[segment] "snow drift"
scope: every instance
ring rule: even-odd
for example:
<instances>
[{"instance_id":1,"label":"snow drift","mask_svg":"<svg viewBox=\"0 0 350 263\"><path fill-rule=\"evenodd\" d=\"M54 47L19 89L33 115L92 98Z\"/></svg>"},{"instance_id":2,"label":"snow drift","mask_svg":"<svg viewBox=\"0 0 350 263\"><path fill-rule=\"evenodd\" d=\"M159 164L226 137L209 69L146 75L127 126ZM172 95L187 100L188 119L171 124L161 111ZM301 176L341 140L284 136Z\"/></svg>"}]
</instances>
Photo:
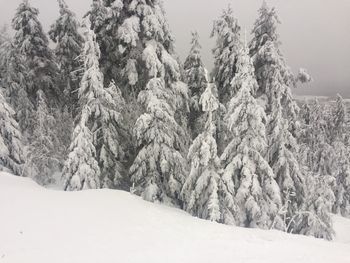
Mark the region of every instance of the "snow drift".
<instances>
[{"instance_id":1,"label":"snow drift","mask_svg":"<svg viewBox=\"0 0 350 263\"><path fill-rule=\"evenodd\" d=\"M309 237L290 235L281 232L231 227L194 218L182 211L168 207L146 202L137 197L125 192L108 190L99 190L76 192L65 192L43 189L29 179L16 177L5 173L0 173L0 263L79 263L138 262L183 263L192 262L211 263L215 262L262 263L304 263L348 263L350 259L350 220L335 217L337 237L333 243Z\"/></svg>"}]
</instances>

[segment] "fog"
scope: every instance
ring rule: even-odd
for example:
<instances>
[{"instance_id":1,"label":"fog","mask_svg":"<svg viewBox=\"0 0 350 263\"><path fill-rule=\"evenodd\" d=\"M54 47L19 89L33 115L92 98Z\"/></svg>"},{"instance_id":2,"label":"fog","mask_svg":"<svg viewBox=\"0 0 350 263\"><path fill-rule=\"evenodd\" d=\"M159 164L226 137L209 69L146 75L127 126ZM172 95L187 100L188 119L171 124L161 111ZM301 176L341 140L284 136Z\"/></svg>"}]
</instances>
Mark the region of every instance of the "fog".
<instances>
[{"instance_id":1,"label":"fog","mask_svg":"<svg viewBox=\"0 0 350 263\"><path fill-rule=\"evenodd\" d=\"M301 67L306 68L313 77L315 82L294 91L296 94L333 96L339 93L350 98L350 0L271 0L267 3L276 7L282 23L279 29L282 42L282 49L288 63L295 73ZM230 4L239 20L241 26L249 32L257 16L257 10L261 4L261 0L165 0L164 4L171 29L176 39L176 51L183 60L189 51L190 32L196 30L200 33L203 48L202 55L207 67L211 69L213 64L211 51L215 43L210 37L212 21L220 15L222 10ZM40 9L40 18L46 30L58 15L58 9L56 0L30 0L31 4ZM0 24L9 23L17 7L21 0L0 0ZM87 11L92 0L65 0L71 9L80 17Z\"/></svg>"}]
</instances>

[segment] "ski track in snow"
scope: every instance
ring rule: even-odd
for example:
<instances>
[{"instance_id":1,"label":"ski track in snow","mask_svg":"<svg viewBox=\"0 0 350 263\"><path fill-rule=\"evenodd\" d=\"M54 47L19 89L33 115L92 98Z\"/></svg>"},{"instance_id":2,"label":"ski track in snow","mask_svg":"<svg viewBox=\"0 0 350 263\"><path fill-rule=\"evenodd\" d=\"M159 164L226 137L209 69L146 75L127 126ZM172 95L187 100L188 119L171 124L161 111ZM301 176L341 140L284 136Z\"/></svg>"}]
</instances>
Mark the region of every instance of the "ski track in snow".
<instances>
[{"instance_id":1,"label":"ski track in snow","mask_svg":"<svg viewBox=\"0 0 350 263\"><path fill-rule=\"evenodd\" d=\"M16 177L5 173L0 173L0 263L107 263L111 262L132 263L137 262L148 263L197 263L230 263L350 263L350 220L334 216L337 238L332 242L302 236L290 235L280 232L232 227L197 219L180 210L146 202L137 197L125 192L108 190L98 190L78 192L64 192L43 189L29 179Z\"/></svg>"}]
</instances>

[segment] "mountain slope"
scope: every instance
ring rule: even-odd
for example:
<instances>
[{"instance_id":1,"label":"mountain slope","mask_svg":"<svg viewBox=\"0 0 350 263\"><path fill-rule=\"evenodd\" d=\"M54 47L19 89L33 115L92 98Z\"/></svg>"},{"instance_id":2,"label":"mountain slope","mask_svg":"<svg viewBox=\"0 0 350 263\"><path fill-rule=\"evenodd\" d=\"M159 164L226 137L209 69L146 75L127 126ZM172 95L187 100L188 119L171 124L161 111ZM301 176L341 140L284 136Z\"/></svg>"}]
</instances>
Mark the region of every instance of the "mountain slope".
<instances>
[{"instance_id":1,"label":"mountain slope","mask_svg":"<svg viewBox=\"0 0 350 263\"><path fill-rule=\"evenodd\" d=\"M164 206L145 202L137 197L125 192L106 190L75 192L62 192L43 189L30 180L0 173L0 263L7 263L106 263L111 262L174 263L201 262L199 263L228 262L251 263L296 263L321 263L325 262L340 263L348 263L350 258L350 220L337 218L335 222L342 224L335 228L342 232L334 243L307 237L290 235L281 232L231 227L196 219L182 211Z\"/></svg>"}]
</instances>

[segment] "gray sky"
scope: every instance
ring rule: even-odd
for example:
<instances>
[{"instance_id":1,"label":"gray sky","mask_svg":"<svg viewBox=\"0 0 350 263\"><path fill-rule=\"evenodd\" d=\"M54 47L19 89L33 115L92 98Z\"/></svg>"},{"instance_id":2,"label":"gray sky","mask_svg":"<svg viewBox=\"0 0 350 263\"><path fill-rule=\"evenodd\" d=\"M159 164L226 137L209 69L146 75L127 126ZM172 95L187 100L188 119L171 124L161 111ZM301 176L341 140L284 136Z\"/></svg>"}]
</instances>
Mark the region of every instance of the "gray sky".
<instances>
[{"instance_id":1,"label":"gray sky","mask_svg":"<svg viewBox=\"0 0 350 263\"><path fill-rule=\"evenodd\" d=\"M350 0L269 0L268 3L276 7L282 23L279 30L283 44L282 48L288 63L296 73L300 67L306 68L313 77L315 81L311 84L299 90L294 90L296 94L315 95L333 95L339 93L346 97L350 97ZM178 53L183 60L189 51L190 33L194 29L200 33L203 48L202 55L207 67L211 69L213 64L211 51L215 42L209 38L213 20L220 15L223 8L230 3L241 26L249 32L257 16L257 10L261 4L262 0L164 0L166 12L171 28L176 39L176 47ZM40 9L40 18L46 30L58 15L58 9L56 0L30 0L31 4ZM0 0L0 24L9 23L16 9L21 0ZM92 0L65 0L71 9L75 11L80 18L88 9Z\"/></svg>"}]
</instances>

